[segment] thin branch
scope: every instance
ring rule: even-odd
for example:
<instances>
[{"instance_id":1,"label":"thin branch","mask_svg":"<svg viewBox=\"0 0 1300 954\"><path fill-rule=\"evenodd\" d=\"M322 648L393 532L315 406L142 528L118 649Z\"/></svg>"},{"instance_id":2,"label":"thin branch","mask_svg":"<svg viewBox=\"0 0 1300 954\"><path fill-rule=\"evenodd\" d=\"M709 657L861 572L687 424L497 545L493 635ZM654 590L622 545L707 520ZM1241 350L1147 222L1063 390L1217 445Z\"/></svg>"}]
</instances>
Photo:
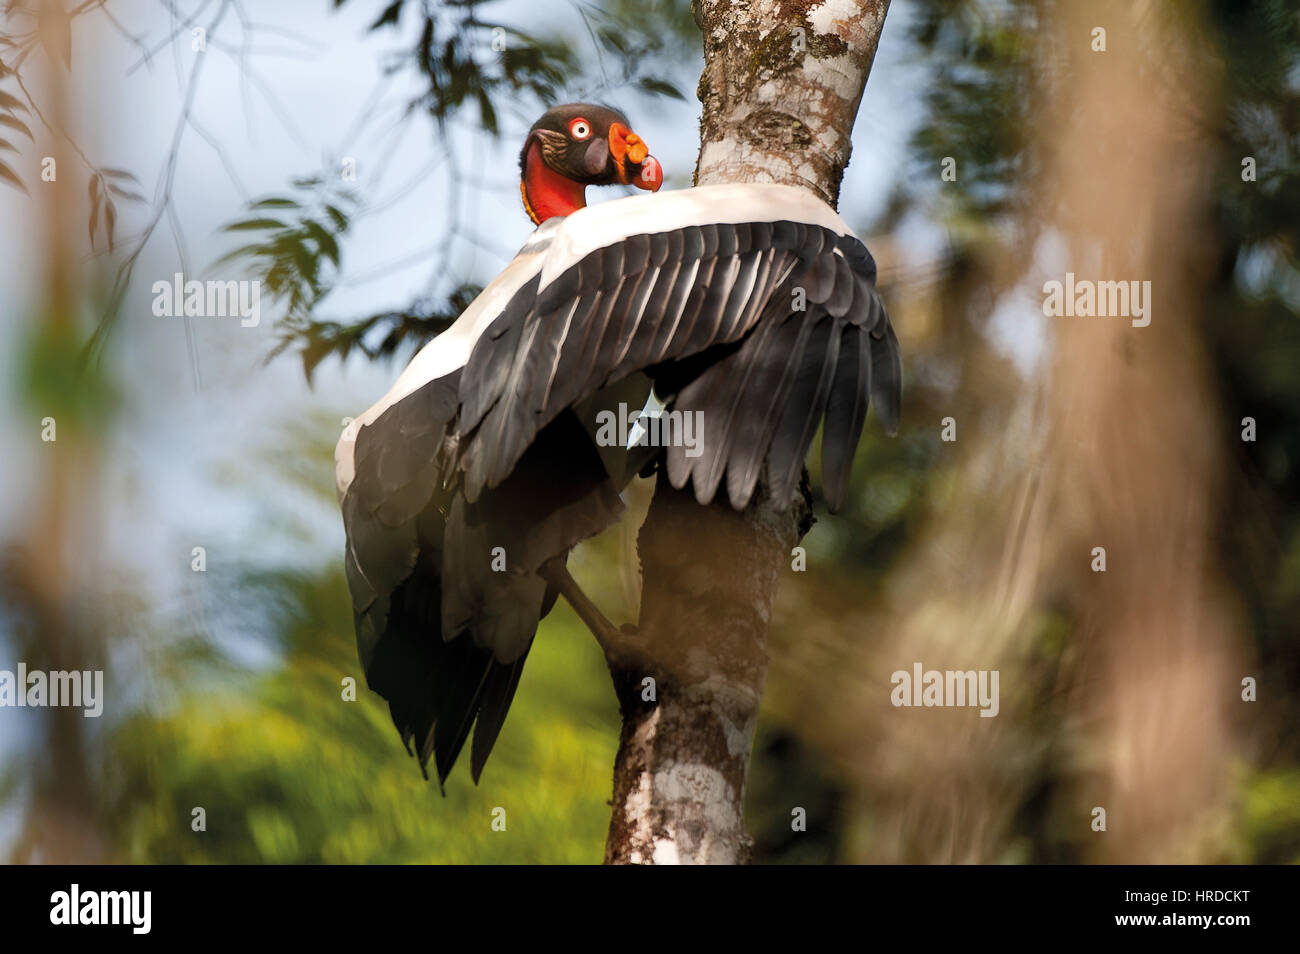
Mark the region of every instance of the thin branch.
<instances>
[{"instance_id":1,"label":"thin branch","mask_svg":"<svg viewBox=\"0 0 1300 954\"><path fill-rule=\"evenodd\" d=\"M168 220L180 261L182 274L192 275L189 256L176 210L175 203L169 202L166 205ZM196 392L201 390L202 382L198 352L192 324L187 320L182 323L184 328L193 384Z\"/></svg>"},{"instance_id":2,"label":"thin branch","mask_svg":"<svg viewBox=\"0 0 1300 954\"><path fill-rule=\"evenodd\" d=\"M151 60L153 55L169 47L180 33L194 24L202 13L210 4L211 0L202 0L200 6L184 20L175 25L164 40L145 52L142 58L128 68L125 75L130 76L142 65L152 65ZM163 4L171 12L175 24L175 10L173 5L169 3ZM224 3L221 15L224 16Z\"/></svg>"},{"instance_id":3,"label":"thin branch","mask_svg":"<svg viewBox=\"0 0 1300 954\"><path fill-rule=\"evenodd\" d=\"M366 204L365 208L357 213L356 218L369 217L380 212L385 211L400 202L409 201L412 193L416 188L427 181L430 174L436 171L446 160L445 156L436 156L418 170L393 191L391 196Z\"/></svg>"},{"instance_id":4,"label":"thin branch","mask_svg":"<svg viewBox=\"0 0 1300 954\"><path fill-rule=\"evenodd\" d=\"M251 54L252 33L249 20L244 10L240 0L235 0L235 11L241 25L241 47L239 53L241 98L243 104L245 125L250 141L255 140L253 121L252 96L249 87L248 61Z\"/></svg>"},{"instance_id":5,"label":"thin branch","mask_svg":"<svg viewBox=\"0 0 1300 954\"><path fill-rule=\"evenodd\" d=\"M33 112L37 115L41 122L51 134L67 143L78 155L92 172L98 171L96 166L81 148L66 131L56 129L45 116L26 85L21 75L16 69L12 71L19 87Z\"/></svg>"},{"instance_id":6,"label":"thin branch","mask_svg":"<svg viewBox=\"0 0 1300 954\"><path fill-rule=\"evenodd\" d=\"M212 149L222 164L228 176L244 202L248 201L251 194L240 178L223 144L199 122L191 116L188 121L190 126Z\"/></svg>"},{"instance_id":7,"label":"thin branch","mask_svg":"<svg viewBox=\"0 0 1300 954\"><path fill-rule=\"evenodd\" d=\"M245 68L240 56L218 46L209 39L209 44L226 56L230 57L247 77L257 88L297 145L304 150L308 147L308 138L303 135L292 118L291 114L284 106L274 92L273 87L250 67ZM225 0L230 4L234 0Z\"/></svg>"},{"instance_id":8,"label":"thin branch","mask_svg":"<svg viewBox=\"0 0 1300 954\"><path fill-rule=\"evenodd\" d=\"M254 32L280 35L286 38L294 40L319 52L326 49L326 44L321 43L307 35L273 24L247 22L246 27Z\"/></svg>"},{"instance_id":9,"label":"thin branch","mask_svg":"<svg viewBox=\"0 0 1300 954\"><path fill-rule=\"evenodd\" d=\"M148 48L144 42L142 37L138 37L130 33L111 11L104 0L100 0L99 5L102 12L119 33L140 50L147 61L149 57Z\"/></svg>"},{"instance_id":10,"label":"thin branch","mask_svg":"<svg viewBox=\"0 0 1300 954\"><path fill-rule=\"evenodd\" d=\"M171 202L180 147L185 131L189 126L189 120L198 88L198 82L206 57L196 57L191 69L180 116L174 129L166 165L157 192L156 208L141 237L119 269L110 292L108 305L90 339L83 350L82 361L86 363L95 358L101 351L117 319L137 261ZM224 0L207 29L209 34L216 29L230 8L231 0Z\"/></svg>"},{"instance_id":11,"label":"thin branch","mask_svg":"<svg viewBox=\"0 0 1300 954\"><path fill-rule=\"evenodd\" d=\"M437 243L422 248L403 258L375 267L336 284L340 286L350 286L367 283L386 276L407 267L425 261L431 254L435 254L444 247L444 241L440 239Z\"/></svg>"}]
</instances>

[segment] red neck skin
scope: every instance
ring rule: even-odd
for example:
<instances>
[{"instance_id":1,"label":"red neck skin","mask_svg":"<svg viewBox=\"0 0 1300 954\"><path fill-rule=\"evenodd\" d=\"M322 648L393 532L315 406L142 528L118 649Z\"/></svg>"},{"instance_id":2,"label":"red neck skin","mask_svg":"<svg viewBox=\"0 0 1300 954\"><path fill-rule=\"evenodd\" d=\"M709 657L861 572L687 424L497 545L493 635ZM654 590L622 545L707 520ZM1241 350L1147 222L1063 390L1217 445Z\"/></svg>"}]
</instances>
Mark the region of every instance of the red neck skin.
<instances>
[{"instance_id":1,"label":"red neck skin","mask_svg":"<svg viewBox=\"0 0 1300 954\"><path fill-rule=\"evenodd\" d=\"M585 186L566 178L550 169L543 161L539 144L534 141L529 146L526 156L522 192L525 208L534 222L539 225L552 217L565 216L585 207Z\"/></svg>"}]
</instances>

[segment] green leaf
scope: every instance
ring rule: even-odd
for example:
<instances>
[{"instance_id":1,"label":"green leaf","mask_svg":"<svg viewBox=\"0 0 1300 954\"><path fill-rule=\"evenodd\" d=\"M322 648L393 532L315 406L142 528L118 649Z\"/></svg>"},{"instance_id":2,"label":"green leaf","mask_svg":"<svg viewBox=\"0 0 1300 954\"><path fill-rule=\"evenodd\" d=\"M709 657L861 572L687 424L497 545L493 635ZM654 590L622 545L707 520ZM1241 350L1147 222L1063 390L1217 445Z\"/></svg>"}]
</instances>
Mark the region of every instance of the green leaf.
<instances>
[{"instance_id":1,"label":"green leaf","mask_svg":"<svg viewBox=\"0 0 1300 954\"><path fill-rule=\"evenodd\" d=\"M315 291L316 285L315 277L320 269L319 254L311 251L306 244L299 242L293 247L293 260L302 279Z\"/></svg>"},{"instance_id":2,"label":"green leaf","mask_svg":"<svg viewBox=\"0 0 1300 954\"><path fill-rule=\"evenodd\" d=\"M114 234L116 214L114 204L110 201L106 201L106 209L105 207L108 241L110 252L114 247Z\"/></svg>"},{"instance_id":3,"label":"green leaf","mask_svg":"<svg viewBox=\"0 0 1300 954\"><path fill-rule=\"evenodd\" d=\"M304 223L305 228L316 242L319 250L337 267L340 259L340 254L338 246L333 236L320 224L314 221L309 220Z\"/></svg>"},{"instance_id":4,"label":"green leaf","mask_svg":"<svg viewBox=\"0 0 1300 954\"><path fill-rule=\"evenodd\" d=\"M397 26L404 0L394 0L381 14L378 19L371 24L368 30L376 30L388 25Z\"/></svg>"},{"instance_id":5,"label":"green leaf","mask_svg":"<svg viewBox=\"0 0 1300 954\"><path fill-rule=\"evenodd\" d=\"M275 219L265 218L256 218L233 223L224 227L223 231L247 231L273 229L288 229L286 224Z\"/></svg>"},{"instance_id":6,"label":"green leaf","mask_svg":"<svg viewBox=\"0 0 1300 954\"><path fill-rule=\"evenodd\" d=\"M34 140L31 130L22 122L15 117L5 113L0 113L0 126L6 126L24 133L30 140Z\"/></svg>"},{"instance_id":7,"label":"green leaf","mask_svg":"<svg viewBox=\"0 0 1300 954\"><path fill-rule=\"evenodd\" d=\"M327 204L325 207L326 212L334 223L336 232L341 232L346 231L349 223L348 216L335 206Z\"/></svg>"},{"instance_id":8,"label":"green leaf","mask_svg":"<svg viewBox=\"0 0 1300 954\"><path fill-rule=\"evenodd\" d=\"M487 89L480 89L477 96L479 105L480 117L480 123L483 129L488 133L495 136L499 132L497 116Z\"/></svg>"},{"instance_id":9,"label":"green leaf","mask_svg":"<svg viewBox=\"0 0 1300 954\"><path fill-rule=\"evenodd\" d=\"M18 109L27 112L28 110L25 104L10 94L0 90L0 106L10 110Z\"/></svg>"},{"instance_id":10,"label":"green leaf","mask_svg":"<svg viewBox=\"0 0 1300 954\"><path fill-rule=\"evenodd\" d=\"M649 77L642 77L637 85L643 91L656 95L662 95L681 100L685 99L682 93L674 86L668 82Z\"/></svg>"},{"instance_id":11,"label":"green leaf","mask_svg":"<svg viewBox=\"0 0 1300 954\"><path fill-rule=\"evenodd\" d=\"M242 259L259 257L264 254L264 247L260 245L247 245L235 249L218 258L212 265L214 269L237 262Z\"/></svg>"},{"instance_id":12,"label":"green leaf","mask_svg":"<svg viewBox=\"0 0 1300 954\"><path fill-rule=\"evenodd\" d=\"M147 202L147 199L139 193L128 191L114 184L108 184L109 191L121 197L132 201Z\"/></svg>"},{"instance_id":13,"label":"green leaf","mask_svg":"<svg viewBox=\"0 0 1300 954\"><path fill-rule=\"evenodd\" d=\"M616 54L626 56L628 52L627 40L619 30L612 26L601 27L597 32L598 40L603 47Z\"/></svg>"},{"instance_id":14,"label":"green leaf","mask_svg":"<svg viewBox=\"0 0 1300 954\"><path fill-rule=\"evenodd\" d=\"M250 205L250 209L292 208L301 208L301 204L292 199L281 197L273 197L261 200Z\"/></svg>"},{"instance_id":15,"label":"green leaf","mask_svg":"<svg viewBox=\"0 0 1300 954\"><path fill-rule=\"evenodd\" d=\"M19 178L9 167L0 162L0 179L5 181L24 192L24 194L30 195L27 189Z\"/></svg>"}]
</instances>

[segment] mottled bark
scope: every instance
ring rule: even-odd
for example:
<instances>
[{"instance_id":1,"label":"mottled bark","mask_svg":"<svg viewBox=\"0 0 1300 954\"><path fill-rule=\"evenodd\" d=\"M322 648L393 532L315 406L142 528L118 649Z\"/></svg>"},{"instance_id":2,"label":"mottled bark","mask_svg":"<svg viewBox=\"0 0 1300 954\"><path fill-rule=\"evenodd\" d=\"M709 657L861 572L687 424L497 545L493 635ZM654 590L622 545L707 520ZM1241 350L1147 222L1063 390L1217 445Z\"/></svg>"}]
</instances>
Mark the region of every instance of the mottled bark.
<instances>
[{"instance_id":1,"label":"mottled bark","mask_svg":"<svg viewBox=\"0 0 1300 954\"><path fill-rule=\"evenodd\" d=\"M606 853L606 863L735 863L748 861L749 845L743 818L744 784L767 665L766 640L778 580L794 546L810 524L806 495L783 509L761 487L749 509L738 515L724 502L701 508L690 492L677 492L661 477L639 540L643 585L638 636L609 660L623 711L623 727L614 776L613 812ZM706 63L698 91L703 107L697 183L774 182L803 186L834 205L849 157L852 126L883 26L889 0L813 2L763 0L742 4L712 0L698 0L694 14L703 34Z\"/></svg>"},{"instance_id":2,"label":"mottled bark","mask_svg":"<svg viewBox=\"0 0 1300 954\"><path fill-rule=\"evenodd\" d=\"M850 157L852 128L888 10L888 0L756 0L744 3L697 0L694 13L703 35L706 64L697 90L703 109L696 181L699 185L727 182L777 182L805 187L833 206L837 205L842 176Z\"/></svg>"}]
</instances>

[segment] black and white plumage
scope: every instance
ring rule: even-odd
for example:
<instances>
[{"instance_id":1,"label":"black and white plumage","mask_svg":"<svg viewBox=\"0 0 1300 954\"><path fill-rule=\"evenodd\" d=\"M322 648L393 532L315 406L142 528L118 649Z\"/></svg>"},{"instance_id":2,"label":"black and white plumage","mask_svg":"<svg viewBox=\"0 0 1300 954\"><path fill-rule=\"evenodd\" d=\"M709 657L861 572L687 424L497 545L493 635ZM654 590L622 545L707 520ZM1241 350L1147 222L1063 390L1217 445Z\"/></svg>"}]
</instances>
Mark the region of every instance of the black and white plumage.
<instances>
[{"instance_id":1,"label":"black and white plumage","mask_svg":"<svg viewBox=\"0 0 1300 954\"><path fill-rule=\"evenodd\" d=\"M804 190L778 185L740 183L622 199L547 219L455 324L419 352L388 394L348 427L336 450L338 485L347 533L346 568L354 603L360 652L370 687L388 700L396 726L423 766L432 758L441 783L475 727L470 766L476 782L501 728L537 627L557 595L537 571L620 518L620 489L648 463L657 463L677 489L690 485L700 503L726 498L737 510L747 506L765 467L775 501L791 500L817 429L821 424L824 492L832 512L842 504L869 402L890 434L898 427L901 367L896 339L875 288L876 268L868 251L833 210ZM672 410L702 413L701 453L691 458L682 446L631 450L596 445L596 413L620 404L640 408L651 389Z\"/></svg>"}]
</instances>

